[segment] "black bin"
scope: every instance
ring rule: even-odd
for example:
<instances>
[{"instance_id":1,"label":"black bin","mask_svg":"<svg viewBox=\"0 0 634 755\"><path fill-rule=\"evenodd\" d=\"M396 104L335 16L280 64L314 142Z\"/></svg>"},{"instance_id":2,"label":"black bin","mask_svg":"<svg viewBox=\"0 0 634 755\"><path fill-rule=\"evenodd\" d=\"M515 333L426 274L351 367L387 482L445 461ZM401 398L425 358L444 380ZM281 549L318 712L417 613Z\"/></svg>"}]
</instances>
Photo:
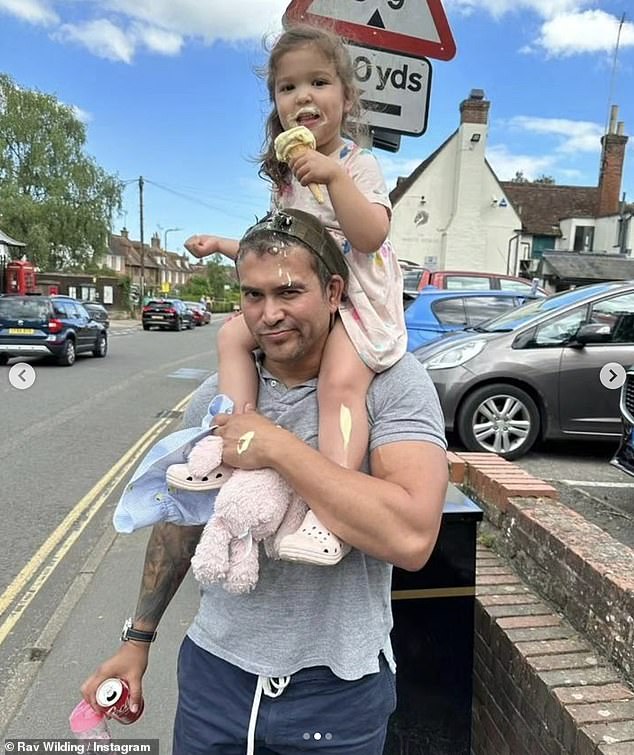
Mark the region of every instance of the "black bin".
<instances>
[{"instance_id":1,"label":"black bin","mask_svg":"<svg viewBox=\"0 0 634 755\"><path fill-rule=\"evenodd\" d=\"M482 510L451 483L448 489L439 536L433 553L425 567L417 572L407 572L394 567L392 583L392 603L394 626L391 636L398 668L397 675L398 706L390 720L384 755L470 755L476 548L477 523L482 519Z\"/></svg>"}]
</instances>

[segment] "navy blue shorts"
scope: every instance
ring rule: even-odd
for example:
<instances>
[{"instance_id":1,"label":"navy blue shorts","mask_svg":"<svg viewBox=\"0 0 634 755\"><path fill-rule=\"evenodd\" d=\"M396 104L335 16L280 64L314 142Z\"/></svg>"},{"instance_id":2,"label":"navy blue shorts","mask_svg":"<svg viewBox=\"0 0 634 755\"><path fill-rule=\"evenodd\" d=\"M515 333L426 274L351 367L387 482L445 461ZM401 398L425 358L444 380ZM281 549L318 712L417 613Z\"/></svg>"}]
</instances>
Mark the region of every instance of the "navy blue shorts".
<instances>
[{"instance_id":1,"label":"navy blue shorts","mask_svg":"<svg viewBox=\"0 0 634 755\"><path fill-rule=\"evenodd\" d=\"M354 681L341 680L325 667L307 668L292 675L289 685L278 698L262 696L255 731L255 754L260 755L297 755L301 753L322 751L330 755L382 755L386 735L388 718L396 706L395 678L381 655L379 672ZM249 723L258 677L208 653L186 637L181 646L178 662L178 678L179 696L174 728L173 755L245 755Z\"/></svg>"}]
</instances>

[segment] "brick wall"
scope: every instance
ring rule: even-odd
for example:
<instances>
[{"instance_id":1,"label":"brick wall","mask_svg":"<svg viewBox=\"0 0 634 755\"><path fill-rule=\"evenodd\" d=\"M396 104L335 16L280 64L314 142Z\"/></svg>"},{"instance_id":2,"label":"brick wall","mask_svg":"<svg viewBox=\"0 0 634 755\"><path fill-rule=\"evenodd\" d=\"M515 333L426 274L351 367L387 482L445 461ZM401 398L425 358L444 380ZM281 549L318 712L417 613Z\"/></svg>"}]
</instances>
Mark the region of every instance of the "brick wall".
<instances>
[{"instance_id":1,"label":"brick wall","mask_svg":"<svg viewBox=\"0 0 634 755\"><path fill-rule=\"evenodd\" d=\"M559 755L634 754L634 694L627 684L634 680L634 553L557 501L557 490L492 454L449 454L450 477L483 506L487 520L487 539L499 550L478 549L474 686L473 755Z\"/></svg>"}]
</instances>

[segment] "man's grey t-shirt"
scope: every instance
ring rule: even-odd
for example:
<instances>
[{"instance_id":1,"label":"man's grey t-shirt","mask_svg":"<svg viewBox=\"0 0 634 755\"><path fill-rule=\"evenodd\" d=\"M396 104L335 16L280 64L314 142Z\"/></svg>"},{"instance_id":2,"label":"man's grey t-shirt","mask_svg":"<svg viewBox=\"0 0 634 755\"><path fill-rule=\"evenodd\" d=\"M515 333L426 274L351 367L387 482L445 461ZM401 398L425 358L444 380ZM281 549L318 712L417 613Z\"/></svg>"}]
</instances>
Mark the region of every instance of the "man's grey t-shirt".
<instances>
[{"instance_id":1,"label":"man's grey t-shirt","mask_svg":"<svg viewBox=\"0 0 634 755\"><path fill-rule=\"evenodd\" d=\"M260 579L252 592L240 595L230 594L219 585L202 588L199 610L188 632L189 637L205 650L251 673L271 677L290 675L305 667L327 666L340 678L350 680L379 671L379 656L382 651L393 669L394 665L389 636L392 626L390 594L392 566L354 549L337 566L313 566L269 559L260 546ZM428 441L445 449L444 423L436 391L424 368L411 354L406 354L397 364L373 379L366 401L370 426L370 452L382 445L402 441ZM265 370L260 368L258 410L312 446L317 447L318 430L317 379L288 389ZM212 376L199 387L185 412L183 428L199 425L217 388L216 376ZM369 471L367 456L362 471Z\"/></svg>"}]
</instances>

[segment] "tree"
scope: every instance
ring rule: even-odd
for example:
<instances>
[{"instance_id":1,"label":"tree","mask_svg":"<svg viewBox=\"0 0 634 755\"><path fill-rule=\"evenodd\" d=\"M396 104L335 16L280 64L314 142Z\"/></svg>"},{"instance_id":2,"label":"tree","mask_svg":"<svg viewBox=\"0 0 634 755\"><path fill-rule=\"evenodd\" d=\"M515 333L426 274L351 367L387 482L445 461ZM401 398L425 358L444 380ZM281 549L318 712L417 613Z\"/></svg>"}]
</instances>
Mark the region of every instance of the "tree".
<instances>
[{"instance_id":1,"label":"tree","mask_svg":"<svg viewBox=\"0 0 634 755\"><path fill-rule=\"evenodd\" d=\"M186 286L181 287L181 297L186 299L197 300L203 295L213 297L216 301L227 300L236 300L238 295L238 288L236 279L232 274L232 269L231 265L224 264L222 256L218 254L211 256L205 265L204 273L192 276ZM229 286L229 289L225 289L225 285Z\"/></svg>"},{"instance_id":2,"label":"tree","mask_svg":"<svg viewBox=\"0 0 634 755\"><path fill-rule=\"evenodd\" d=\"M84 151L86 136L85 127L70 108L51 95L21 88L7 75L0 73L0 227L12 236L26 242L28 257L43 270L60 269L80 269L99 260L107 250L108 233L114 212L121 209L122 185L118 178L107 173Z\"/></svg>"},{"instance_id":3,"label":"tree","mask_svg":"<svg viewBox=\"0 0 634 755\"><path fill-rule=\"evenodd\" d=\"M556 181L551 175L542 174L536 178L532 183L539 184L555 185Z\"/></svg>"},{"instance_id":4,"label":"tree","mask_svg":"<svg viewBox=\"0 0 634 755\"><path fill-rule=\"evenodd\" d=\"M523 171L519 170L520 171L516 171L515 175L511 180L511 182L516 183L529 183L529 181L524 175Z\"/></svg>"}]
</instances>

